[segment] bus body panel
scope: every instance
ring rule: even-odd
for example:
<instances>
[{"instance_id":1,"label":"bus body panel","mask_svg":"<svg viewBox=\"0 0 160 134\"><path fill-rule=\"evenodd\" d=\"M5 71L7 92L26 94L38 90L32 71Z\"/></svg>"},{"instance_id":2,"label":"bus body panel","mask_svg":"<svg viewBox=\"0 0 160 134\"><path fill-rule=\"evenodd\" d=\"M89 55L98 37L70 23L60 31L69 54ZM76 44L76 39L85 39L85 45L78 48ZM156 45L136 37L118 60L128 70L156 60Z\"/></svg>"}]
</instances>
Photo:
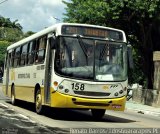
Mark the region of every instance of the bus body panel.
<instances>
[{"instance_id":1,"label":"bus body panel","mask_svg":"<svg viewBox=\"0 0 160 134\"><path fill-rule=\"evenodd\" d=\"M16 68L11 68L9 72L9 79L8 94L6 94L9 97L11 97L11 91L12 85L14 85L15 95L16 99L23 100L31 102L34 102L34 96L35 88L36 84L39 84L41 89L43 101L44 99L44 69L40 69L45 65L41 64L43 65L36 65L24 67ZM5 95L6 86L7 85L3 85L3 90Z\"/></svg>"},{"instance_id":2,"label":"bus body panel","mask_svg":"<svg viewBox=\"0 0 160 134\"><path fill-rule=\"evenodd\" d=\"M15 93L16 97L15 95L16 99L23 100L30 102L34 102L34 87L21 86L15 85L14 89L15 87Z\"/></svg>"},{"instance_id":3,"label":"bus body panel","mask_svg":"<svg viewBox=\"0 0 160 134\"><path fill-rule=\"evenodd\" d=\"M51 99L52 97L51 102L51 107L62 108L81 108L98 109L117 110L115 111L124 111L125 107L126 99L126 97L124 96L120 98L104 99L96 99L86 98L78 97L74 96L66 95L56 92L54 92L53 94L52 92ZM73 101L74 100L76 101Z\"/></svg>"}]
</instances>

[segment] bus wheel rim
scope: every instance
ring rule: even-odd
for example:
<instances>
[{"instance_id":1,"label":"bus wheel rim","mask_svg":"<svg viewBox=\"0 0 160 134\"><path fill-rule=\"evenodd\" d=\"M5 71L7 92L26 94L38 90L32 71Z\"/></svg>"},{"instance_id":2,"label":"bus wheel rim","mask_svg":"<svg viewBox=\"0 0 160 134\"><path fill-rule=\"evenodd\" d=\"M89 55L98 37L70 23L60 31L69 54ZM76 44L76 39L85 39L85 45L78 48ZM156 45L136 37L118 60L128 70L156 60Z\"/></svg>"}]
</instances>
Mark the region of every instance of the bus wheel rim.
<instances>
[{"instance_id":1,"label":"bus wheel rim","mask_svg":"<svg viewBox=\"0 0 160 134\"><path fill-rule=\"evenodd\" d=\"M13 104L15 100L15 97L13 93L12 94L11 100Z\"/></svg>"},{"instance_id":2,"label":"bus wheel rim","mask_svg":"<svg viewBox=\"0 0 160 134\"><path fill-rule=\"evenodd\" d=\"M41 95L39 93L36 98L36 109L39 110L40 110L42 104L41 99Z\"/></svg>"}]
</instances>

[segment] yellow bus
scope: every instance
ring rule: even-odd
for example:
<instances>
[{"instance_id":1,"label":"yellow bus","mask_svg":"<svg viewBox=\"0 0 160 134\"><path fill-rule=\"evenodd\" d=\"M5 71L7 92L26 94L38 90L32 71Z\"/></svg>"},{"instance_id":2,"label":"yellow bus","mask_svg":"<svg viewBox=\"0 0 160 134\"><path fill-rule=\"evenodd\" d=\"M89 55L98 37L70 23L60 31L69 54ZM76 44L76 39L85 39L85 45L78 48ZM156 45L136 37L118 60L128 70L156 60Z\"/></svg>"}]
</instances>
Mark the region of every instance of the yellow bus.
<instances>
[{"instance_id":1,"label":"yellow bus","mask_svg":"<svg viewBox=\"0 0 160 134\"><path fill-rule=\"evenodd\" d=\"M43 107L46 106L57 108L88 109L90 109L94 118L102 118L106 110L111 110L124 111L126 100L128 78L127 75L127 43L125 34L122 30L106 27L94 25L70 23L60 23L47 28L13 44L8 47L5 60L3 82L3 91L5 95L11 98L12 105L16 103L16 100L20 100L35 103L35 110L39 115L44 110Z\"/></svg>"}]
</instances>

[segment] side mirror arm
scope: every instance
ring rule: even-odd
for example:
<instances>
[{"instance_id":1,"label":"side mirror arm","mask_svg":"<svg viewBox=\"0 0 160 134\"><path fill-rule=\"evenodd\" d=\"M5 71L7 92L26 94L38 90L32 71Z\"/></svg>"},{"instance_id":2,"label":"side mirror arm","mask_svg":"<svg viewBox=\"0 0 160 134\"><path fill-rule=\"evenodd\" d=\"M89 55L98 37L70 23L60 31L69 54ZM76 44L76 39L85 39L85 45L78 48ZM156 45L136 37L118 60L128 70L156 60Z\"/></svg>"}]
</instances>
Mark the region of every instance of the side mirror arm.
<instances>
[{"instance_id":1,"label":"side mirror arm","mask_svg":"<svg viewBox=\"0 0 160 134\"><path fill-rule=\"evenodd\" d=\"M129 68L133 69L134 68L133 57L132 50L132 46L131 45L127 45L127 50L128 58Z\"/></svg>"}]
</instances>

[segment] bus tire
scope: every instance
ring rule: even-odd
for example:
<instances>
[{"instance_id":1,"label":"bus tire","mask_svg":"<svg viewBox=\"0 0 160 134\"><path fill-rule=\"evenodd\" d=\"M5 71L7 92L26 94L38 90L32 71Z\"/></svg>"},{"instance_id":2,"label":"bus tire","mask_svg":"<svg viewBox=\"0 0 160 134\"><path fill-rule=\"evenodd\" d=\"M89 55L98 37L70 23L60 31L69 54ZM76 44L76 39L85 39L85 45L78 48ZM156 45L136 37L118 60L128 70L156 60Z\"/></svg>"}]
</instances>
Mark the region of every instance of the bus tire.
<instances>
[{"instance_id":1,"label":"bus tire","mask_svg":"<svg viewBox=\"0 0 160 134\"><path fill-rule=\"evenodd\" d=\"M16 105L15 90L14 84L11 89L11 103L12 105Z\"/></svg>"},{"instance_id":2,"label":"bus tire","mask_svg":"<svg viewBox=\"0 0 160 134\"><path fill-rule=\"evenodd\" d=\"M103 109L91 109L91 112L94 119L100 119L105 115L105 111L107 110Z\"/></svg>"},{"instance_id":3,"label":"bus tire","mask_svg":"<svg viewBox=\"0 0 160 134\"><path fill-rule=\"evenodd\" d=\"M40 89L39 88L36 92L35 99L35 109L37 114L42 114L43 113L42 108L42 97Z\"/></svg>"}]
</instances>

